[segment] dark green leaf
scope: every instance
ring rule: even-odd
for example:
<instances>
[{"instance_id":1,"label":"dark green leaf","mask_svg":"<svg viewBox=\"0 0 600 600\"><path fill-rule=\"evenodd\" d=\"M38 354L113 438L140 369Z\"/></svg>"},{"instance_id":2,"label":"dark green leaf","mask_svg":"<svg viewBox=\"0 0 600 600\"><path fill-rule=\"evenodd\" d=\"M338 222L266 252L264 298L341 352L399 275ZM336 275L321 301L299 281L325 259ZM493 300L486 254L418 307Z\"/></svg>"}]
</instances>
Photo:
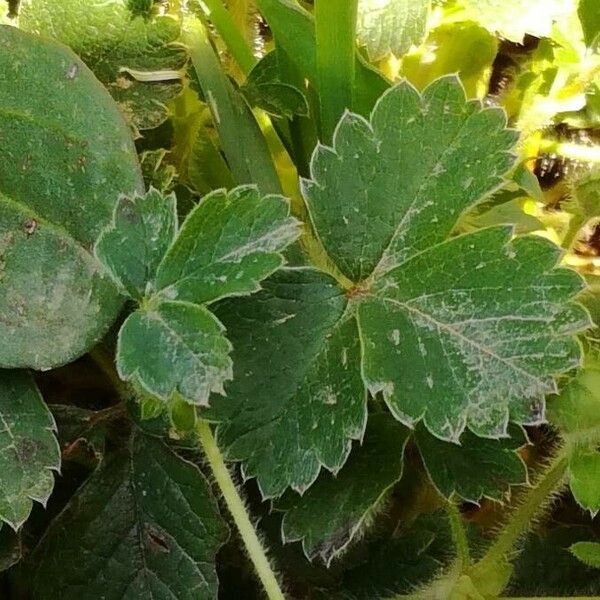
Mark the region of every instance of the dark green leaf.
<instances>
[{"instance_id":1,"label":"dark green leaf","mask_svg":"<svg viewBox=\"0 0 600 600\"><path fill-rule=\"evenodd\" d=\"M544 414L544 395L556 389L553 376L579 365L581 353L573 335L590 325L585 310L568 302L585 286L576 272L555 269L561 251L547 241L535 237L511 240L511 227L496 227L453 238L448 237L462 213L500 185L513 160L511 150L516 139L514 132L506 129L503 111L482 108L478 102L467 102L460 84L452 77L437 80L421 94L404 82L382 95L369 122L349 112L338 125L333 148L318 146L312 161L312 178L302 186L316 232L340 270L356 283L351 295L355 298L362 348L362 376L372 394L381 392L395 417L411 427L422 418L429 430L442 439L457 441L466 425L483 437L504 437L509 419L525 424L540 422Z\"/></svg>"},{"instance_id":2,"label":"dark green leaf","mask_svg":"<svg viewBox=\"0 0 600 600\"><path fill-rule=\"evenodd\" d=\"M153 301L145 307L139 309L129 316L120 330L117 353L117 367L120 377L142 387L145 391L166 401L170 401L176 392L192 404L207 405L210 392L223 394L223 383L232 378L232 365L229 355L231 346L224 334L224 326L204 306L178 301Z\"/></svg>"},{"instance_id":3,"label":"dark green leaf","mask_svg":"<svg viewBox=\"0 0 600 600\"><path fill-rule=\"evenodd\" d=\"M347 299L331 278L314 269L283 269L264 283L264 290L249 298L229 301L218 307L217 313L227 328L233 345L234 379L226 388L227 399L213 398L211 415L221 422L218 428L218 441L229 459L244 461L245 476L256 476L263 495L271 497L280 495L289 485L301 492L307 489L316 478L322 465L335 472L343 465L350 451L350 439L362 438L366 421L366 399L359 368L360 349L355 319L345 313Z\"/></svg>"},{"instance_id":4,"label":"dark green leaf","mask_svg":"<svg viewBox=\"0 0 600 600\"><path fill-rule=\"evenodd\" d=\"M531 534L524 543L516 561L514 575L505 596L565 598L572 598L576 595L593 598L597 598L600 593L600 571L585 565L579 561L569 552L569 548L576 542L592 540L594 535L589 526L570 526L560 525L550 530Z\"/></svg>"},{"instance_id":5,"label":"dark green leaf","mask_svg":"<svg viewBox=\"0 0 600 600\"><path fill-rule=\"evenodd\" d=\"M290 491L275 507L285 511L282 527L282 535L285 542L301 540L306 556L311 560L317 556L328 564L348 546L361 530L365 529L374 513L379 509L389 488L400 479L402 473L404 448L410 431L384 414L370 416L363 445L354 448L347 463L337 475L323 474L311 488L301 497Z\"/></svg>"},{"instance_id":6,"label":"dark green leaf","mask_svg":"<svg viewBox=\"0 0 600 600\"><path fill-rule=\"evenodd\" d=\"M91 253L91 248L99 232L108 223L120 193L131 194L142 189L141 173L129 131L112 99L78 58L63 46L22 32L13 27L0 26L0 149L0 340L0 366L45 369L68 362L82 354L102 336L116 316L121 304L116 288L104 274Z\"/></svg>"},{"instance_id":7,"label":"dark green leaf","mask_svg":"<svg viewBox=\"0 0 600 600\"><path fill-rule=\"evenodd\" d=\"M226 528L219 515L218 509L207 482L197 467L179 458L158 440L135 433L128 448L119 451L104 462L50 526L32 560L34 596L42 600L77 600L83 598L113 600L138 600L145 597L157 600L216 598L218 586L214 563L216 553L226 538Z\"/></svg>"},{"instance_id":8,"label":"dark green leaf","mask_svg":"<svg viewBox=\"0 0 600 600\"><path fill-rule=\"evenodd\" d=\"M441 441L430 434L420 425L416 431L416 440L426 469L434 485L446 498L450 498L455 492L464 500L476 503L483 497L501 500L508 491L510 485L523 484L527 482L527 468L516 450L528 442L522 430L515 426L510 428L510 438L494 440L480 438L468 431L463 434L460 445Z\"/></svg>"},{"instance_id":9,"label":"dark green leaf","mask_svg":"<svg viewBox=\"0 0 600 600\"><path fill-rule=\"evenodd\" d=\"M298 88L281 80L277 51L272 51L262 58L250 72L244 85L241 89L250 104L258 107L273 115L290 119L296 115L307 116L309 109L306 97Z\"/></svg>"},{"instance_id":10,"label":"dark green leaf","mask_svg":"<svg viewBox=\"0 0 600 600\"><path fill-rule=\"evenodd\" d=\"M393 87L380 98L369 121L348 112L339 123L332 148L319 145L313 155L310 180L304 182L303 189L314 225L328 253L347 276L357 282L369 277L375 268L380 272L445 239L461 213L501 185L503 176L511 167L514 159L511 153L516 141L516 132L506 129L506 118L501 110L483 109L478 101L467 102L461 84L453 77L445 77L429 86L421 95L406 82Z\"/></svg>"},{"instance_id":11,"label":"dark green leaf","mask_svg":"<svg viewBox=\"0 0 600 600\"><path fill-rule=\"evenodd\" d=\"M52 415L45 404L31 376L25 372L13 371L0 371L0 466L0 523L5 522L16 531L28 518L35 500L45 505L52 491L54 484L53 471L58 471L60 467L60 450L55 434L56 427Z\"/></svg>"},{"instance_id":12,"label":"dark green leaf","mask_svg":"<svg viewBox=\"0 0 600 600\"><path fill-rule=\"evenodd\" d=\"M95 249L96 257L106 268L123 293L136 300L142 299L148 292L147 285L154 279L158 266L175 238L177 230L177 210L175 195L165 196L155 189L151 189L145 196L122 197L115 207L112 223L106 227L96 242Z\"/></svg>"}]
</instances>

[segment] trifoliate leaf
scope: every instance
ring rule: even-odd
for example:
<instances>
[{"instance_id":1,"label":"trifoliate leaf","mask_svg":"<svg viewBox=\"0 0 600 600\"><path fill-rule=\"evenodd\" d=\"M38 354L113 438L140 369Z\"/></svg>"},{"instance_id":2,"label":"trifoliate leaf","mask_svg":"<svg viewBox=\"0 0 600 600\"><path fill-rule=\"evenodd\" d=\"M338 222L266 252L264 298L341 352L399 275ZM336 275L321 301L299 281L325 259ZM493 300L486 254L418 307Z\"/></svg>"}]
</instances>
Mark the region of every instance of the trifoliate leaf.
<instances>
[{"instance_id":1,"label":"trifoliate leaf","mask_svg":"<svg viewBox=\"0 0 600 600\"><path fill-rule=\"evenodd\" d=\"M311 560L317 556L328 564L348 546L361 530L367 526L370 518L377 510L389 488L400 479L402 473L404 448L410 431L384 414L370 416L363 445L354 448L347 463L337 476L327 473L322 475L302 497L290 491L275 507L285 511L282 526L282 535L285 542L301 540L305 554Z\"/></svg>"},{"instance_id":2,"label":"trifoliate leaf","mask_svg":"<svg viewBox=\"0 0 600 600\"><path fill-rule=\"evenodd\" d=\"M172 17L162 16L147 20L140 17L132 19L125 0L33 0L24 6L20 18L20 25L23 29L56 39L70 46L83 60L110 92L134 127L141 130L157 127L167 119L168 111L165 104L182 91L179 73L187 61L187 53L183 46L176 44L180 34L180 24Z\"/></svg>"},{"instance_id":3,"label":"trifoliate leaf","mask_svg":"<svg viewBox=\"0 0 600 600\"><path fill-rule=\"evenodd\" d=\"M304 182L304 192L316 232L339 269L356 284L350 292L356 310L362 348L362 376L371 393L381 393L395 417L411 427L422 418L430 431L441 439L457 441L467 424L475 434L492 438L505 436L509 418L519 423L539 423L544 417L544 395L555 390L553 375L575 367L580 363L580 350L572 335L590 325L586 311L568 302L585 286L575 271L555 269L560 252L553 244L535 237L511 240L511 228L497 227L453 238L448 237L462 212L501 184L503 175L511 168L515 133L505 128L505 115L497 109L482 109L478 102L467 102L460 84L453 78L439 79L421 94L404 82L382 95L369 121L348 112L337 127L333 148L318 146L311 164L312 180Z\"/></svg>"},{"instance_id":4,"label":"trifoliate leaf","mask_svg":"<svg viewBox=\"0 0 600 600\"><path fill-rule=\"evenodd\" d=\"M124 323L119 334L117 353L117 369L121 378L139 385L149 393L167 401L177 392L192 404L207 405L210 393L223 394L223 383L232 378L232 365L229 355L231 346L224 334L224 327L206 308L192 303L177 301L157 301L132 313Z\"/></svg>"},{"instance_id":5,"label":"trifoliate leaf","mask_svg":"<svg viewBox=\"0 0 600 600\"><path fill-rule=\"evenodd\" d=\"M177 229L177 214L176 199L174 195L166 196L152 188L145 196L122 197L115 207L112 223L102 232L96 243L95 250L96 257L106 268L122 292L139 301L147 292L147 283L153 281L157 268L175 237Z\"/></svg>"},{"instance_id":6,"label":"trifoliate leaf","mask_svg":"<svg viewBox=\"0 0 600 600\"><path fill-rule=\"evenodd\" d=\"M52 415L45 404L31 376L24 372L14 371L0 371L0 465L0 521L8 524L16 531L29 517L34 501L46 504L54 485L53 471L60 469L60 450L55 434L55 424Z\"/></svg>"},{"instance_id":7,"label":"trifoliate leaf","mask_svg":"<svg viewBox=\"0 0 600 600\"><path fill-rule=\"evenodd\" d=\"M400 56L408 51L411 46L419 44L425 37L430 0L360 0L358 4L358 16L357 31L359 43L366 46L370 59L375 61L383 58L390 53Z\"/></svg>"},{"instance_id":8,"label":"trifoliate leaf","mask_svg":"<svg viewBox=\"0 0 600 600\"><path fill-rule=\"evenodd\" d=\"M527 469L517 451L527 440L522 430L515 426L510 428L510 438L495 440L480 438L470 432L464 432L460 445L441 441L430 434L420 425L416 431L415 438L426 469L435 487L448 499L455 492L464 500L475 503L484 497L500 500L507 492L510 485L523 484L527 482Z\"/></svg>"},{"instance_id":9,"label":"trifoliate leaf","mask_svg":"<svg viewBox=\"0 0 600 600\"><path fill-rule=\"evenodd\" d=\"M274 195L262 195L255 186L241 186L229 192L217 191L210 194L187 216L175 242L159 267L155 285L161 297L199 303L213 302L227 296L248 294L260 289L260 282L278 269L283 263L281 252L299 236L298 222L289 216L289 204L283 197Z\"/></svg>"},{"instance_id":10,"label":"trifoliate leaf","mask_svg":"<svg viewBox=\"0 0 600 600\"><path fill-rule=\"evenodd\" d=\"M158 440L135 432L128 448L120 450L101 465L50 526L32 560L34 595L41 600L92 598L103 598L107 600L132 600L142 598L194 600L198 598L216 598L218 585L215 569L215 555L227 536L227 529L220 516L208 483L196 466L181 459Z\"/></svg>"},{"instance_id":11,"label":"trifoliate leaf","mask_svg":"<svg viewBox=\"0 0 600 600\"><path fill-rule=\"evenodd\" d=\"M589 566L600 569L600 543L590 542L577 542L570 547L569 549L573 555L577 557L580 561Z\"/></svg>"},{"instance_id":12,"label":"trifoliate leaf","mask_svg":"<svg viewBox=\"0 0 600 600\"><path fill-rule=\"evenodd\" d=\"M0 216L0 368L27 367L47 369L70 361L87 351L105 332L122 306L117 291L90 252L95 239L108 222L120 194L132 194L142 189L143 185L135 150L128 128L112 99L81 61L64 46L24 33L13 27L0 27Z\"/></svg>"},{"instance_id":13,"label":"trifoliate leaf","mask_svg":"<svg viewBox=\"0 0 600 600\"><path fill-rule=\"evenodd\" d=\"M256 476L263 495L271 497L281 495L289 485L301 493L314 482L322 465L335 472L343 465L350 451L350 440L362 438L366 421L366 394L360 375L360 345L355 318L346 313L347 301L343 292L330 277L312 269L283 269L264 283L264 290L248 299L231 300L219 306L217 313L227 328L233 345L234 379L226 388L227 399L212 399L211 415L220 422L217 432L219 444L229 459L244 461L244 473L246 477Z\"/></svg>"},{"instance_id":14,"label":"trifoliate leaf","mask_svg":"<svg viewBox=\"0 0 600 600\"><path fill-rule=\"evenodd\" d=\"M566 18L576 10L577 6L576 0L462 0L461 4L466 8L469 16L485 27L492 33L511 41L521 43L526 33L538 37L551 37L553 22Z\"/></svg>"}]
</instances>

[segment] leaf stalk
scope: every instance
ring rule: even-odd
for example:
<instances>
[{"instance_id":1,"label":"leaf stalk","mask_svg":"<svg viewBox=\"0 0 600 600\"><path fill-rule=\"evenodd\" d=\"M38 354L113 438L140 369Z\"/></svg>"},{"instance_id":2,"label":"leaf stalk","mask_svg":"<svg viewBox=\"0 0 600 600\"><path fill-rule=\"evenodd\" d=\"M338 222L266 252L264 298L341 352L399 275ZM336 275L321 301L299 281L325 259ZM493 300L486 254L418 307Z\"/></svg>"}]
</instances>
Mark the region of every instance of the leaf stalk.
<instances>
[{"instance_id":1,"label":"leaf stalk","mask_svg":"<svg viewBox=\"0 0 600 600\"><path fill-rule=\"evenodd\" d=\"M208 422L200 419L197 424L197 435L210 467L230 513L238 530L249 557L263 586L269 600L286 600L254 527L250 520L243 501L235 485L214 437Z\"/></svg>"}]
</instances>

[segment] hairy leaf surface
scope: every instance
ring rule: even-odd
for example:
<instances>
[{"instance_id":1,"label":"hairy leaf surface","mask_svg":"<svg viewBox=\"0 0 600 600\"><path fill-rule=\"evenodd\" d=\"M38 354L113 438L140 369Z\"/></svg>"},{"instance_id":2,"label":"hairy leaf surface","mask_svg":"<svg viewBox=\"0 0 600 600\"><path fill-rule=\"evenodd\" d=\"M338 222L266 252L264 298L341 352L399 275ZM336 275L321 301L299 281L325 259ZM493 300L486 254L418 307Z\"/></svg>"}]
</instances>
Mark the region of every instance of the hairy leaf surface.
<instances>
[{"instance_id":1,"label":"hairy leaf surface","mask_svg":"<svg viewBox=\"0 0 600 600\"><path fill-rule=\"evenodd\" d=\"M407 52L411 46L419 44L425 36L430 0L360 0L358 4L358 21L357 26L359 42L366 46L370 59L374 61L382 59L391 52L399 56Z\"/></svg>"},{"instance_id":2,"label":"hairy leaf surface","mask_svg":"<svg viewBox=\"0 0 600 600\"><path fill-rule=\"evenodd\" d=\"M99 261L106 266L109 272L122 291L133 299L140 300L147 292L147 284L153 281L159 265L175 237L177 230L176 197L172 195L166 197L155 189L151 189L145 196L122 197L115 207L112 223L104 230L96 243L95 252Z\"/></svg>"},{"instance_id":3,"label":"hairy leaf surface","mask_svg":"<svg viewBox=\"0 0 600 600\"><path fill-rule=\"evenodd\" d=\"M135 432L128 447L107 458L50 526L32 561L35 597L41 600L96 598L111 600L136 600L150 598L158 600L216 598L218 586L214 563L216 553L226 539L227 529L221 518L207 481L196 466L180 458L158 440Z\"/></svg>"},{"instance_id":4,"label":"hairy leaf surface","mask_svg":"<svg viewBox=\"0 0 600 600\"><path fill-rule=\"evenodd\" d=\"M285 542L301 540L305 554L310 559L318 557L328 564L350 544L359 531L367 525L369 518L382 502L387 491L402 476L404 448L410 431L384 414L370 416L363 445L354 449L347 463L336 477L329 473L322 475L302 497L290 491L275 507L285 511L282 527L282 535Z\"/></svg>"},{"instance_id":5,"label":"hairy leaf surface","mask_svg":"<svg viewBox=\"0 0 600 600\"><path fill-rule=\"evenodd\" d=\"M13 371L0 371L0 523L5 522L16 530L26 521L32 509L33 501L46 504L54 486L54 476L52 471L57 471L60 467L60 450L55 434L56 427L52 415L45 404L31 376L25 372Z\"/></svg>"},{"instance_id":6,"label":"hairy leaf surface","mask_svg":"<svg viewBox=\"0 0 600 600\"><path fill-rule=\"evenodd\" d=\"M355 319L346 313L347 301L342 291L330 277L311 269L284 269L265 282L264 290L248 299L231 300L219 306L217 313L227 328L233 347L234 379L226 388L227 398L213 398L211 415L221 422L217 431L219 443L229 459L244 461L245 476L256 476L264 496L279 496L288 486L303 492L316 478L322 464L336 472L345 461L350 450L350 440L362 437L366 421L366 398L359 368L360 347Z\"/></svg>"},{"instance_id":7,"label":"hairy leaf surface","mask_svg":"<svg viewBox=\"0 0 600 600\"><path fill-rule=\"evenodd\" d=\"M97 236L109 219L120 194L140 191L143 185L135 151L127 126L112 99L81 61L67 48L22 32L13 27L0 26L0 247L0 367L29 367L45 369L70 361L86 351L106 331L121 305L116 289L102 271L90 251Z\"/></svg>"}]
</instances>

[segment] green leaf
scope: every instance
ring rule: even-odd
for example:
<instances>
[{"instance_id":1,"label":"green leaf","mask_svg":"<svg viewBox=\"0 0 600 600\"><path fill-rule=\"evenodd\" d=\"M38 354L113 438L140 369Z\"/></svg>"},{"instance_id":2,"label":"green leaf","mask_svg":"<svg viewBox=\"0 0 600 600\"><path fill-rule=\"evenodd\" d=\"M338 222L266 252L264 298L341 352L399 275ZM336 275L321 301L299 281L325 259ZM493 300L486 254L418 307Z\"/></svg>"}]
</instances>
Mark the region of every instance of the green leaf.
<instances>
[{"instance_id":1,"label":"green leaf","mask_svg":"<svg viewBox=\"0 0 600 600\"><path fill-rule=\"evenodd\" d=\"M405 81L391 89L380 98L369 121L348 112L338 124L333 148L318 145L311 161L311 180L304 181L303 191L317 232L330 256L347 276L355 281L364 280L377 266L379 272L447 238L460 213L502 185L502 177L511 167L514 159L511 152L516 141L516 132L505 129L506 120L502 110L482 108L478 101L467 102L462 87L455 77L445 77L431 84L421 95ZM411 165L405 169L399 165Z\"/></svg>"},{"instance_id":2,"label":"green leaf","mask_svg":"<svg viewBox=\"0 0 600 600\"><path fill-rule=\"evenodd\" d=\"M220 143L232 173L237 184L256 184L263 193L281 193L281 184L269 148L254 115L241 94L234 86L223 69L218 56L210 41L206 29L199 23L190 24L185 34L184 39L190 49L191 60L203 95L212 113L214 124L219 134Z\"/></svg>"},{"instance_id":3,"label":"green leaf","mask_svg":"<svg viewBox=\"0 0 600 600\"><path fill-rule=\"evenodd\" d=\"M466 232L481 228L494 226L502 224L514 224L515 234L522 234L545 229L544 225L539 219L524 212L523 207L524 197L518 192L507 192L501 200L497 203L493 201L479 205L473 211L466 214L461 220L459 227L461 232Z\"/></svg>"},{"instance_id":4,"label":"green leaf","mask_svg":"<svg viewBox=\"0 0 600 600\"><path fill-rule=\"evenodd\" d=\"M276 51L272 51L267 54L255 65L241 89L250 104L258 107L275 116L291 119L295 116L307 116L309 111L307 100L303 93L296 87L281 80L278 62L278 55Z\"/></svg>"},{"instance_id":5,"label":"green leaf","mask_svg":"<svg viewBox=\"0 0 600 600\"><path fill-rule=\"evenodd\" d=\"M372 395L381 392L395 417L410 427L422 418L433 435L456 442L467 424L476 435L495 438L505 436L509 419L522 424L539 423L544 417L544 395L556 390L553 376L580 364L580 351L573 335L590 325L586 311L568 302L585 286L575 271L555 269L561 250L545 240L533 237L511 240L511 227L496 227L453 238L449 237L460 215L496 188L511 167L515 132L506 129L503 111L482 108L478 102L467 102L460 84L452 76L435 81L421 94L404 82L382 95L369 122L349 112L338 125L333 148L317 146L311 166L312 180L304 182L303 189L315 230L337 267L356 284L350 295L354 298L362 346L362 376Z\"/></svg>"},{"instance_id":6,"label":"green leaf","mask_svg":"<svg viewBox=\"0 0 600 600\"><path fill-rule=\"evenodd\" d=\"M584 34L586 45L591 48L600 33L600 4L595 0L580 0L578 7L578 14Z\"/></svg>"},{"instance_id":7,"label":"green leaf","mask_svg":"<svg viewBox=\"0 0 600 600\"><path fill-rule=\"evenodd\" d=\"M329 565L332 560L346 549L352 541L367 525L372 516L382 504L387 491L402 476L404 448L410 431L384 414L370 416L363 444L353 450L347 463L337 476L328 473L321 476L317 482L301 497L291 491L275 505L276 509L285 511L282 526L283 542L301 541L306 555L310 560L318 557Z\"/></svg>"},{"instance_id":8,"label":"green leaf","mask_svg":"<svg viewBox=\"0 0 600 600\"><path fill-rule=\"evenodd\" d=\"M204 306L178 301L155 301L136 311L127 318L119 333L117 353L117 367L119 375L124 381L132 381L149 393L166 401L170 401L177 392L192 404L207 405L210 392L223 394L223 383L232 377L232 365L229 356L231 346L224 334L224 326Z\"/></svg>"},{"instance_id":9,"label":"green leaf","mask_svg":"<svg viewBox=\"0 0 600 600\"><path fill-rule=\"evenodd\" d=\"M370 59L376 61L384 58L390 53L399 56L403 55L414 45L418 45L425 39L430 0L359 0L358 7L358 36L359 42L366 47Z\"/></svg>"},{"instance_id":10,"label":"green leaf","mask_svg":"<svg viewBox=\"0 0 600 600\"><path fill-rule=\"evenodd\" d=\"M580 561L589 566L600 569L600 543L588 542L577 542L570 547L569 549L573 555L577 557Z\"/></svg>"},{"instance_id":11,"label":"green leaf","mask_svg":"<svg viewBox=\"0 0 600 600\"><path fill-rule=\"evenodd\" d=\"M229 189L235 187L235 182L231 172L220 150L213 122L207 105L200 101L195 91L188 87L171 105L171 121L173 125L173 140L169 158L171 163L175 165L180 182L188 185L201 194L207 194L213 190L223 188Z\"/></svg>"},{"instance_id":12,"label":"green leaf","mask_svg":"<svg viewBox=\"0 0 600 600\"><path fill-rule=\"evenodd\" d=\"M175 237L177 229L177 212L176 199L174 195L165 196L155 189L151 189L145 196L122 197L115 207L112 223L106 227L96 242L95 249L96 257L106 268L123 293L139 301L147 292L147 283L153 281L159 265Z\"/></svg>"},{"instance_id":13,"label":"green leaf","mask_svg":"<svg viewBox=\"0 0 600 600\"><path fill-rule=\"evenodd\" d=\"M29 516L34 501L45 505L52 491L54 484L54 477L52 471L58 471L60 467L60 450L55 434L56 427L52 415L45 404L31 376L25 372L13 371L0 371L0 465L0 522L8 523L15 531L22 526Z\"/></svg>"},{"instance_id":14,"label":"green leaf","mask_svg":"<svg viewBox=\"0 0 600 600\"><path fill-rule=\"evenodd\" d=\"M141 598L190 600L200 598L216 598L218 585L215 570L215 555L227 537L227 529L220 516L208 483L196 466L178 457L159 441L135 432L128 447L118 451L104 462L52 523L32 559L32 583L35 597L44 600L90 598L103 598L107 600L137 600Z\"/></svg>"},{"instance_id":15,"label":"green leaf","mask_svg":"<svg viewBox=\"0 0 600 600\"><path fill-rule=\"evenodd\" d=\"M154 19L131 18L126 3L122 0L33 0L24 6L19 23L23 29L56 39L70 46L82 59L108 89L134 127L141 130L155 128L168 118L167 102L180 93L182 88L178 71L183 68L187 60L187 53L183 46L176 43L180 35L180 24L172 17L158 17Z\"/></svg>"},{"instance_id":16,"label":"green leaf","mask_svg":"<svg viewBox=\"0 0 600 600\"><path fill-rule=\"evenodd\" d=\"M589 510L593 517L600 511L600 451L596 448L577 447L572 450L569 459L569 480L571 490L576 500L583 508Z\"/></svg>"},{"instance_id":17,"label":"green leaf","mask_svg":"<svg viewBox=\"0 0 600 600\"><path fill-rule=\"evenodd\" d=\"M510 41L521 43L526 33L538 37L551 37L553 22L565 19L576 10L577 0L462 0L461 3L466 7L468 16L485 27L492 33Z\"/></svg>"},{"instance_id":18,"label":"green leaf","mask_svg":"<svg viewBox=\"0 0 600 600\"><path fill-rule=\"evenodd\" d=\"M355 318L345 313L347 301L343 292L330 277L312 269L294 268L280 271L264 283L264 290L247 299L232 300L219 305L217 313L227 328L233 345L234 379L226 388L227 399L211 399L210 416L221 422L216 433L219 444L229 460L243 460L245 477L256 476L263 495L268 497L279 496L289 485L301 493L314 482L322 464L334 473L343 465L350 451L350 439L362 438L366 422L366 395L360 375L360 347Z\"/></svg>"},{"instance_id":19,"label":"green leaf","mask_svg":"<svg viewBox=\"0 0 600 600\"><path fill-rule=\"evenodd\" d=\"M268 23L273 33L278 48L283 50L296 67L303 78L309 81L311 85L318 89L318 83L314 19L311 14L302 8L294 0L256 0L256 5ZM353 93L353 109L360 114L367 115L371 110L377 98L389 85L382 75L370 66L357 54L355 72L355 79Z\"/></svg>"},{"instance_id":20,"label":"green leaf","mask_svg":"<svg viewBox=\"0 0 600 600\"><path fill-rule=\"evenodd\" d=\"M24 33L13 27L0 26L0 136L4 142L0 145L0 337L0 367L29 367L47 369L70 361L82 354L102 336L116 316L121 305L117 290L91 254L91 248L100 231L108 223L120 193L131 194L142 189L143 184L134 146L127 127L114 102L90 72L72 52L61 45Z\"/></svg>"},{"instance_id":21,"label":"green leaf","mask_svg":"<svg viewBox=\"0 0 600 600\"><path fill-rule=\"evenodd\" d=\"M455 493L468 502L476 503L483 497L499 500L508 492L509 486L527 483L528 479L526 466L516 451L528 442L523 430L516 426L510 427L510 438L494 440L480 438L470 432L464 432L460 445L443 442L430 434L420 425L416 431L415 437L426 469L434 485L443 496L449 498Z\"/></svg>"},{"instance_id":22,"label":"green leaf","mask_svg":"<svg viewBox=\"0 0 600 600\"><path fill-rule=\"evenodd\" d=\"M595 515L600 509L600 453L598 449L600 442L600 363L597 356L591 351L587 351L585 368L580 370L574 378L569 381L558 396L551 398L549 405L549 413L550 421L558 426L566 441L569 453L569 479L572 492L578 503Z\"/></svg>"},{"instance_id":23,"label":"green leaf","mask_svg":"<svg viewBox=\"0 0 600 600\"><path fill-rule=\"evenodd\" d=\"M158 268L155 285L161 297L199 303L208 303L233 295L247 295L260 289L260 282L281 267L284 261L281 252L298 237L300 232L297 221L289 216L289 202L281 196L262 195L255 186L241 186L229 192L218 190L206 196L187 217L174 243Z\"/></svg>"},{"instance_id":24,"label":"green leaf","mask_svg":"<svg viewBox=\"0 0 600 600\"><path fill-rule=\"evenodd\" d=\"M574 368L580 364L580 349L573 334L589 325L589 316L580 306L566 303L582 288L583 282L574 271L553 269L559 256L559 249L542 238L519 238L511 242L509 228L495 227L452 239L419 254L380 278L359 308L359 325L364 346L363 373L372 393L382 391L392 414L410 426L422 418L431 433L443 439L456 442L467 424L476 435L495 438L505 436L509 419L522 424L535 424L544 420L544 396L556 390L552 375Z\"/></svg>"},{"instance_id":25,"label":"green leaf","mask_svg":"<svg viewBox=\"0 0 600 600\"><path fill-rule=\"evenodd\" d=\"M488 87L488 82L494 61L498 51L498 40L486 30L472 21L443 23L430 32L424 45L424 51L410 53L403 58L401 73L414 85L421 90L436 79L449 73L457 73L467 92L468 97L483 96Z\"/></svg>"}]
</instances>

